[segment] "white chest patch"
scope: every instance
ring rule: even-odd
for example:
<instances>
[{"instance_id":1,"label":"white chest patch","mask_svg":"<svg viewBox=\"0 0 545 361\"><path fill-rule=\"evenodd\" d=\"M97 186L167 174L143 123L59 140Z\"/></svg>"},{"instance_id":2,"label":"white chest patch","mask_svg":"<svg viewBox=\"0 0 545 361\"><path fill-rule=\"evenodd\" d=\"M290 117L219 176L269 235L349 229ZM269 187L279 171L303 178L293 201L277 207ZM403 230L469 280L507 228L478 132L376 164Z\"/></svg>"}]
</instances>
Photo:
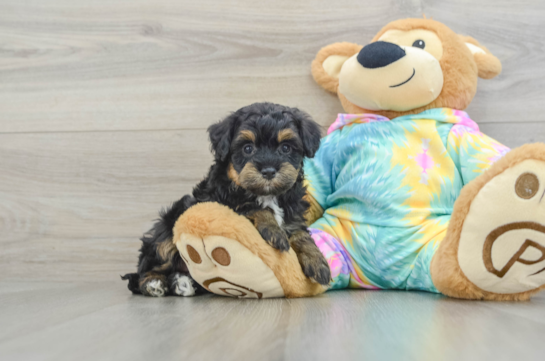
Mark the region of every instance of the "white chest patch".
<instances>
[{"instance_id":1,"label":"white chest patch","mask_svg":"<svg viewBox=\"0 0 545 361\"><path fill-rule=\"evenodd\" d=\"M268 207L273 210L276 222L277 222L281 228L284 222L283 218L284 216L284 212L282 208L278 206L277 198L273 196L260 196L258 197L257 198L257 202L264 208Z\"/></svg>"}]
</instances>

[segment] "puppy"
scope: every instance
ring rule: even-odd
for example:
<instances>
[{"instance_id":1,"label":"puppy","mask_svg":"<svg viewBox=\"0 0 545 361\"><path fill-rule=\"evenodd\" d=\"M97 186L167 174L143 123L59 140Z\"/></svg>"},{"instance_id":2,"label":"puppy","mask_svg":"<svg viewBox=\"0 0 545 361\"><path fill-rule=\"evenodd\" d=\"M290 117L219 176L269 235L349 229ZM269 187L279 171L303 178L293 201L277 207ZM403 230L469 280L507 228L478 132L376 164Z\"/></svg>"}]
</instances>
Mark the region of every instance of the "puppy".
<instances>
[{"instance_id":1,"label":"puppy","mask_svg":"<svg viewBox=\"0 0 545 361\"><path fill-rule=\"evenodd\" d=\"M316 282L326 285L331 279L329 266L307 231L304 217L309 205L304 199L305 194L303 166L303 157L313 157L320 144L320 128L309 115L297 109L269 103L256 103L240 109L220 122L209 127L208 131L215 160L206 177L193 189L192 196L185 196L173 205L169 210L162 212L161 217L155 225L143 238L137 273L125 275L123 279L129 279L129 288L132 292L153 296L160 296L168 294L189 295L205 291L190 278L185 265L172 241L172 230L177 219L187 209L196 203L214 201L225 205L251 220L265 241L280 251L287 251L291 247L296 253L305 275Z\"/></svg>"}]
</instances>

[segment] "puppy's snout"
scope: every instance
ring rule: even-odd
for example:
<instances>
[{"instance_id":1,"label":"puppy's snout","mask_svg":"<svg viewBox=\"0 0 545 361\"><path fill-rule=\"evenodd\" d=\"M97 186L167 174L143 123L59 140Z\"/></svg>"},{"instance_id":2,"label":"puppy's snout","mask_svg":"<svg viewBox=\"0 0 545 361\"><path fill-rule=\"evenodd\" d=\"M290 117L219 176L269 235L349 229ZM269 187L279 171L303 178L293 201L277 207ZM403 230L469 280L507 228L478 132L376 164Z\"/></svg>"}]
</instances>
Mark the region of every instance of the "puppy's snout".
<instances>
[{"instance_id":1,"label":"puppy's snout","mask_svg":"<svg viewBox=\"0 0 545 361\"><path fill-rule=\"evenodd\" d=\"M365 68L373 69L387 66L404 57L406 53L404 49L397 45L389 42L378 41L369 44L362 48L362 49L357 56L357 61Z\"/></svg>"},{"instance_id":2,"label":"puppy's snout","mask_svg":"<svg viewBox=\"0 0 545 361\"><path fill-rule=\"evenodd\" d=\"M261 171L262 176L266 179L269 180L273 179L276 175L276 169L272 167L265 167L267 168L263 168Z\"/></svg>"}]
</instances>

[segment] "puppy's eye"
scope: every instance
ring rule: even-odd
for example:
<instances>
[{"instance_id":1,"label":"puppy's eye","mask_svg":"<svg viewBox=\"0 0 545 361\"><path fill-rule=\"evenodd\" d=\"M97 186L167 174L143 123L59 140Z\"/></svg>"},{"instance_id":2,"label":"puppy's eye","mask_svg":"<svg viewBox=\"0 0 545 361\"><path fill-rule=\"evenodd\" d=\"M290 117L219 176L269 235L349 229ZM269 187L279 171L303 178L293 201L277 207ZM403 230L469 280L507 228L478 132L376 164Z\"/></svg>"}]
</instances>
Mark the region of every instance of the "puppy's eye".
<instances>
[{"instance_id":1,"label":"puppy's eye","mask_svg":"<svg viewBox=\"0 0 545 361\"><path fill-rule=\"evenodd\" d=\"M411 45L414 47L415 47L419 48L424 49L426 44L425 43L423 40L417 40Z\"/></svg>"},{"instance_id":2,"label":"puppy's eye","mask_svg":"<svg viewBox=\"0 0 545 361\"><path fill-rule=\"evenodd\" d=\"M289 154L290 153L292 149L290 145L286 144L285 144L281 146L281 152L285 154Z\"/></svg>"},{"instance_id":3,"label":"puppy's eye","mask_svg":"<svg viewBox=\"0 0 545 361\"><path fill-rule=\"evenodd\" d=\"M245 145L243 149L244 153L249 155L250 154L253 152L254 148L252 145Z\"/></svg>"}]
</instances>

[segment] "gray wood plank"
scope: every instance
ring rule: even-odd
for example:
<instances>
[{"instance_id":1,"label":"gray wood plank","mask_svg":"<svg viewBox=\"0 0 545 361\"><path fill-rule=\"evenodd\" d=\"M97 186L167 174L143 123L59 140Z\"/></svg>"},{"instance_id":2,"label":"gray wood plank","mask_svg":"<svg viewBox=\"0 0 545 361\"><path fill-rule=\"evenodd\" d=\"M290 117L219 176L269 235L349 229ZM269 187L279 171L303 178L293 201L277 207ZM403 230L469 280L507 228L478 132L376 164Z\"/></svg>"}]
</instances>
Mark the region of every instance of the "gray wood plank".
<instances>
[{"instance_id":1,"label":"gray wood plank","mask_svg":"<svg viewBox=\"0 0 545 361\"><path fill-rule=\"evenodd\" d=\"M135 129L173 129L202 128L229 112L249 103L265 100L299 106L313 112L325 124L332 122L331 115L338 111L338 102L330 98L329 113L321 115L326 108L318 105L329 96L314 84L310 75L310 62L324 40L324 22L332 37L338 30L339 16L355 6L365 14L363 19L355 18L342 22L344 27L352 27L360 22L373 23L377 30L386 20L409 15L409 11L403 8L391 12L400 1L375 1L371 6L354 1L336 5L333 15L328 1L302 2L278 1L260 4L248 0L227 2L211 1L165 1L153 2L128 0L113 2L102 0L93 3L92 12L85 1L55 1L49 6L12 0L3 3L0 9L0 29L4 29L4 50L0 55L0 132Z\"/></svg>"},{"instance_id":2,"label":"gray wood plank","mask_svg":"<svg viewBox=\"0 0 545 361\"><path fill-rule=\"evenodd\" d=\"M11 327L0 331L0 359L5 360L178 360L362 360L510 360L515 359L540 360L545 349L541 340L545 327L543 320L531 320L488 307L489 303L448 299L439 295L415 292L373 291L339 291L308 299L237 300L213 296L154 299L131 295L117 283L96 283L56 284L48 282L13 293L0 293L0 322ZM527 309L528 313L541 311L545 299L540 295L530 303L504 304L509 310ZM12 283L1 282L0 290L9 289Z\"/></svg>"},{"instance_id":3,"label":"gray wood plank","mask_svg":"<svg viewBox=\"0 0 545 361\"><path fill-rule=\"evenodd\" d=\"M207 136L204 131L147 131L143 132L123 132L24 134L0 135L0 168L2 172L0 180L2 220L6 231L0 236L2 240L9 238L16 241L19 232L31 231L37 234L70 237L76 236L82 232L92 232L96 237L127 236L124 232L119 232L134 213L149 217L156 213L157 208L188 192L196 182L204 176L212 162ZM26 217L42 217L43 222L35 228L17 221L18 214ZM45 222L55 212L63 222L57 223ZM100 214L105 223L92 223Z\"/></svg>"},{"instance_id":4,"label":"gray wood plank","mask_svg":"<svg viewBox=\"0 0 545 361\"><path fill-rule=\"evenodd\" d=\"M422 0L422 7L425 14L444 23L459 33L472 36L478 40L501 60L503 67L502 74L493 80L479 80L478 92L473 102L467 110L476 122L495 122L544 121L541 108L545 93L543 85L545 81L545 72L538 69L545 60L544 43L543 37L537 35L545 17L545 3L541 1L526 0L514 2L506 0L489 0L473 2L463 1L438 1Z\"/></svg>"},{"instance_id":5,"label":"gray wood plank","mask_svg":"<svg viewBox=\"0 0 545 361\"><path fill-rule=\"evenodd\" d=\"M512 148L518 147L528 143L545 142L545 124L542 122L531 122L519 121L521 122L509 123L489 123L479 124L480 131L491 137Z\"/></svg>"},{"instance_id":6,"label":"gray wood plank","mask_svg":"<svg viewBox=\"0 0 545 361\"><path fill-rule=\"evenodd\" d=\"M0 243L4 249L0 253L0 279L16 279L23 280L27 278L65 280L115 278L122 272L133 271L136 261L136 251L139 246L138 238L150 227L160 208L169 204L189 192L207 171L212 159L206 133L202 131L147 131L139 132L8 134L0 135L0 223Z\"/></svg>"}]
</instances>

